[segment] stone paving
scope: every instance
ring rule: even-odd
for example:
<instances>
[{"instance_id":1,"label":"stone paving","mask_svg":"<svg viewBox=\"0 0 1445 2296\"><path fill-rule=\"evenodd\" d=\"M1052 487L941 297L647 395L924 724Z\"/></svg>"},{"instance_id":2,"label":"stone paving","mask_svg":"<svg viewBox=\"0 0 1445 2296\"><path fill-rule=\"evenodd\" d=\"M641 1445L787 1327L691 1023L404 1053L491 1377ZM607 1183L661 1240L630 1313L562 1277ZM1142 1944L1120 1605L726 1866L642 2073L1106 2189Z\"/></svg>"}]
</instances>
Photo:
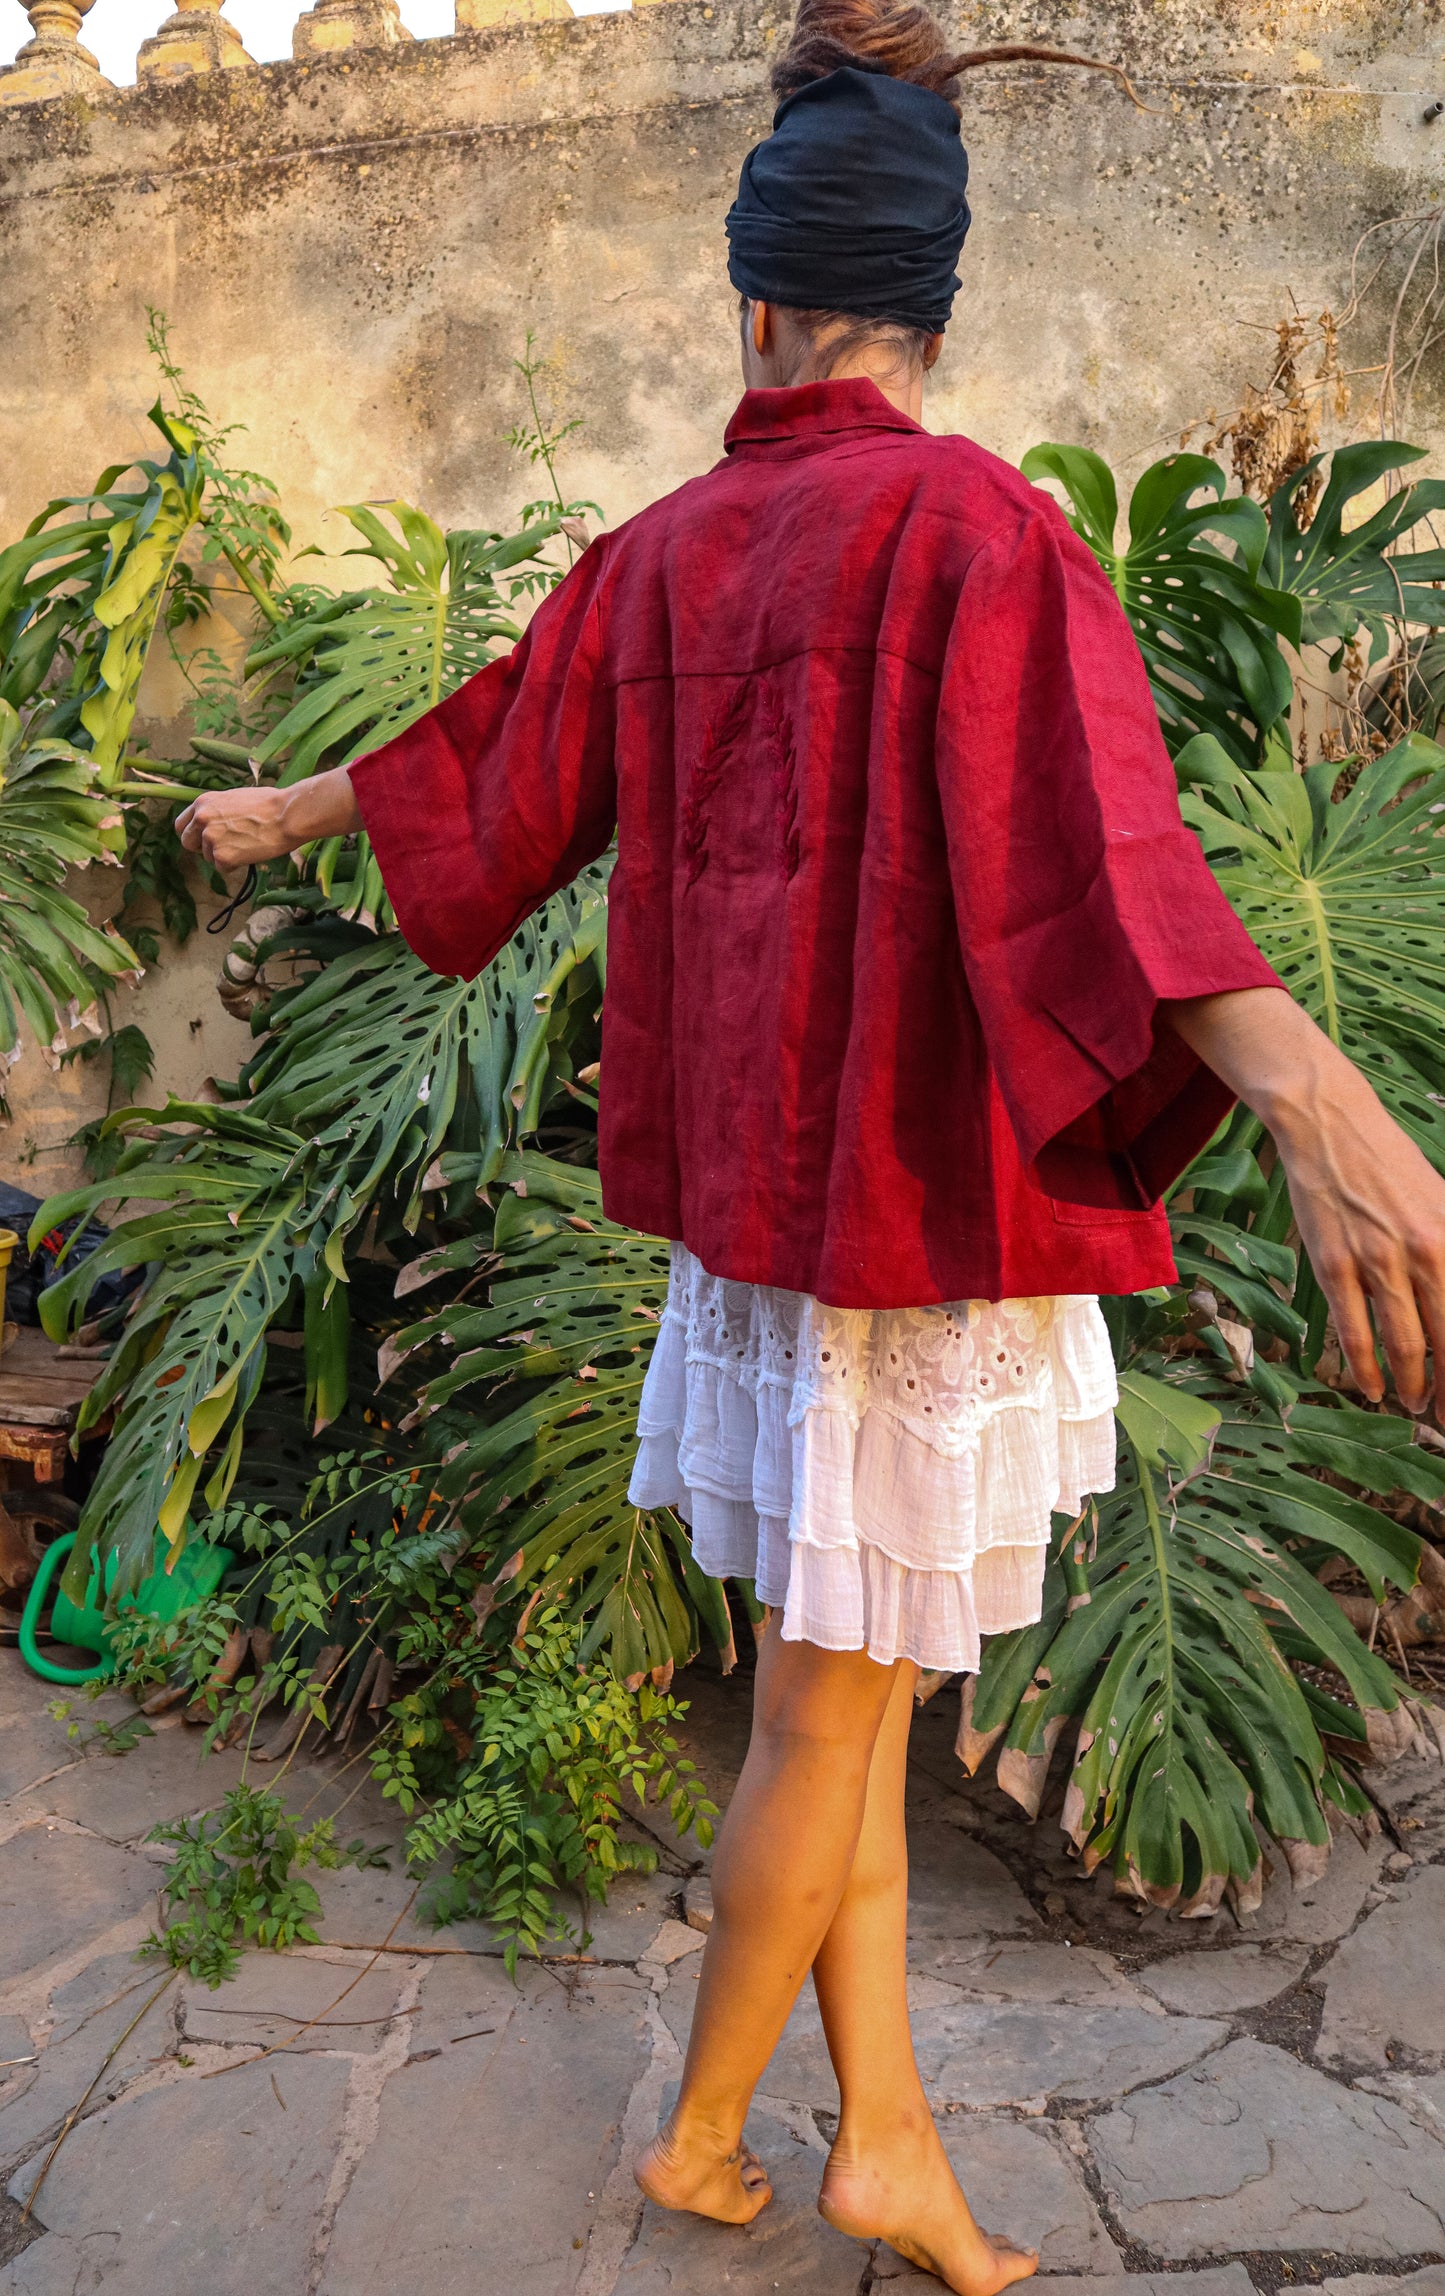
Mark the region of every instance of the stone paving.
<instances>
[{"instance_id":1,"label":"stone paving","mask_svg":"<svg viewBox=\"0 0 1445 2296\"><path fill-rule=\"evenodd\" d=\"M215 1994L133 1954L155 1919L161 1852L143 1839L156 1821L209 1806L240 1769L234 1755L200 1763L196 1736L177 1721L120 1759L77 1752L13 1652L1 1651L0 1707L0 2296L453 2296L863 2296L935 2286L882 2245L851 2242L822 2223L813 2204L838 2102L811 1992L804 1996L762 2082L748 2133L772 2171L777 2198L750 2229L730 2231L643 2207L628 2165L676 2091L710 1906L704 1860L657 1820L661 1869L594 1913L586 1955L523 1966L514 1986L484 1925L418 1926L399 1862L323 1876L322 1943L283 1955L249 1952L236 1979ZM1248 2296L1313 2283L1332 2296L1445 2295L1445 1772L1416 1762L1377 1775L1384 1826L1367 1845L1344 1833L1323 1879L1294 1892L1279 1856L1258 1916L1179 1923L1135 1911L1081 1875L1048 1822L1030 1829L998 1793L966 1782L951 1752L957 1700L945 1691L918 1715L913 1752L911 1994L920 2059L945 2142L985 2222L1038 2245L1051 2296L1183 2296ZM747 1737L748 1681L698 1677L686 1737L709 1787L725 1799ZM370 1788L321 1765L287 1773L287 1806L314 1817L346 1803L342 1835L395 1843L397 1820ZM25 2207L67 2119L70 2133Z\"/></svg>"}]
</instances>

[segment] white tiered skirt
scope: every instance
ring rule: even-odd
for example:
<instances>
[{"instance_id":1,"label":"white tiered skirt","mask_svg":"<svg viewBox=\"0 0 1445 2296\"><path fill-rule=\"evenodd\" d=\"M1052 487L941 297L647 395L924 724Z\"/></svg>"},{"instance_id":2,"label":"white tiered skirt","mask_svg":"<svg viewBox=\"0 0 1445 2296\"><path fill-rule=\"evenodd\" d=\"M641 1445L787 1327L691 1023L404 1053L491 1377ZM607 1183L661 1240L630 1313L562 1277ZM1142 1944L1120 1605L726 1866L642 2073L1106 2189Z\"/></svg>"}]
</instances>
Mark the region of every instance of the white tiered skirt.
<instances>
[{"instance_id":1,"label":"white tiered skirt","mask_svg":"<svg viewBox=\"0 0 1445 2296\"><path fill-rule=\"evenodd\" d=\"M639 1451L629 1494L638 1507L672 1506L691 1526L695 1559L710 1576L753 1578L760 1600L782 1610L782 1637L834 1650L864 1649L881 1664L907 1657L925 1669L976 1671L981 1638L1037 1621L1054 1511L1078 1514L1086 1496L1114 1485L1116 1376L1106 1328L1094 1297L1019 1299L873 1311L839 1310L802 1295L712 1277L681 1243L673 1246L668 1301L639 1407Z\"/></svg>"}]
</instances>

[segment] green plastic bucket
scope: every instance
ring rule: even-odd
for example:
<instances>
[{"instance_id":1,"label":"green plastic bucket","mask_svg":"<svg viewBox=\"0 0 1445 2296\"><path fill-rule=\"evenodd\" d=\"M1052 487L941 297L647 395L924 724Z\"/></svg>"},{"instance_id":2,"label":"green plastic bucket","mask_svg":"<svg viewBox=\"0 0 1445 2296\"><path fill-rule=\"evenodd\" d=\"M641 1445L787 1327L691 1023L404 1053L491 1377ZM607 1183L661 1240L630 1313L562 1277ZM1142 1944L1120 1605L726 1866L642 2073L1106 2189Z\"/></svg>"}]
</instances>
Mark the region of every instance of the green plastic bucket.
<instances>
[{"instance_id":1,"label":"green plastic bucket","mask_svg":"<svg viewBox=\"0 0 1445 2296\"><path fill-rule=\"evenodd\" d=\"M112 1622L105 1617L100 1589L101 1572L94 1569L80 1604L61 1587L55 1595L50 1626L56 1640L96 1652L96 1663L88 1667L63 1667L44 1657L36 1644L40 1617L54 1577L76 1542L74 1533L57 1537L45 1551L25 1604L19 1635L21 1653L31 1669L45 1680L70 1687L114 1673L117 1661L112 1642ZM195 1537L189 1539L169 1572L164 1566L171 1550L163 1534L158 1532L153 1569L134 1594L122 1599L121 1610L135 1610L166 1623L210 1597L237 1559L232 1551ZM105 1559L104 1590L108 1594L116 1576L117 1558L113 1552Z\"/></svg>"}]
</instances>

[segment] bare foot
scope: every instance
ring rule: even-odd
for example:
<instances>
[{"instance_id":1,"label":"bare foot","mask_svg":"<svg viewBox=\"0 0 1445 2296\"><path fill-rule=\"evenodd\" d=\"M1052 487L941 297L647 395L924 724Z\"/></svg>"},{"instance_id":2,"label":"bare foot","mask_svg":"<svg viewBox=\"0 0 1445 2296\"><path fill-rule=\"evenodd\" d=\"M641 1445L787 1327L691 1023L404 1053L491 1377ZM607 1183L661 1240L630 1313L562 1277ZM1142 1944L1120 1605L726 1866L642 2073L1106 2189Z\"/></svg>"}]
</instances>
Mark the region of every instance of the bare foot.
<instances>
[{"instance_id":1,"label":"bare foot","mask_svg":"<svg viewBox=\"0 0 1445 2296\"><path fill-rule=\"evenodd\" d=\"M866 2158L840 2140L829 2157L818 2205L824 2219L855 2239L883 2239L908 2261L940 2278L958 2296L992 2296L1037 2272L1038 2254L978 2228L930 2119L925 2131L900 2132L888 2149L869 2148Z\"/></svg>"},{"instance_id":2,"label":"bare foot","mask_svg":"<svg viewBox=\"0 0 1445 2296\"><path fill-rule=\"evenodd\" d=\"M682 2136L670 2119L638 2158L633 2174L641 2190L660 2207L694 2213L725 2223L749 2224L772 2198L772 2188L759 2158L745 2146L736 2145L726 2152L704 2140Z\"/></svg>"}]
</instances>

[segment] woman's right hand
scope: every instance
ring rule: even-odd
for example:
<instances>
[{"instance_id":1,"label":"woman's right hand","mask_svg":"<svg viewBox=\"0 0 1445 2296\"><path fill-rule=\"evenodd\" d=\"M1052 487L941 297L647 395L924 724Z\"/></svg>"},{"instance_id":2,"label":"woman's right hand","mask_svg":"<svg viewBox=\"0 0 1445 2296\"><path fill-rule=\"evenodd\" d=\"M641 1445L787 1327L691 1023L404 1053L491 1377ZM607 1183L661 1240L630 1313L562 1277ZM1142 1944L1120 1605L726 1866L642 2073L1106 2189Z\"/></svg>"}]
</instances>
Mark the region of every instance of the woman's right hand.
<instances>
[{"instance_id":1,"label":"woman's right hand","mask_svg":"<svg viewBox=\"0 0 1445 2296\"><path fill-rule=\"evenodd\" d=\"M361 818L347 769L338 768L284 788L260 786L202 793L178 818L176 828L183 848L200 852L217 868L243 867L280 857L319 838L360 830Z\"/></svg>"}]
</instances>

